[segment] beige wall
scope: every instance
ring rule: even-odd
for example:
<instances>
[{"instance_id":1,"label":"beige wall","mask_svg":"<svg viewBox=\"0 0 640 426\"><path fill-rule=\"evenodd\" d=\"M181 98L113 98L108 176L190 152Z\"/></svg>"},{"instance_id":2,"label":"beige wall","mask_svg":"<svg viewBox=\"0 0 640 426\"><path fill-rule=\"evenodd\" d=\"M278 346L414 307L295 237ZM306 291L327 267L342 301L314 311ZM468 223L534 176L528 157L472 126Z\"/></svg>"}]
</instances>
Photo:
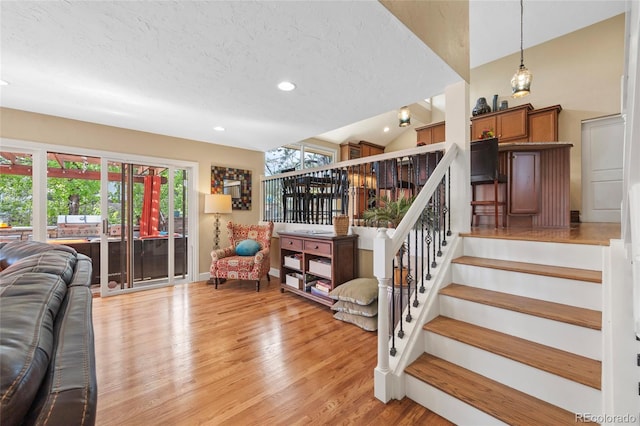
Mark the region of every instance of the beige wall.
<instances>
[{"instance_id":1,"label":"beige wall","mask_svg":"<svg viewBox=\"0 0 640 426\"><path fill-rule=\"evenodd\" d=\"M469 81L469 31L468 27L469 17L469 5L467 1L434 0L427 1L421 0L378 0L382 4L466 81Z\"/></svg>"},{"instance_id":2,"label":"beige wall","mask_svg":"<svg viewBox=\"0 0 640 426\"><path fill-rule=\"evenodd\" d=\"M259 219L260 198L259 191L260 175L264 174L264 153L189 140L136 131L5 108L0 108L0 136L6 138L97 150L165 158L198 163L199 174L196 178L199 197L198 227L199 231L199 272L209 271L211 249L213 244L213 216L202 213L205 194L210 192L210 171L212 165L252 170L252 207L250 211L234 211L232 215L222 218L222 244L227 243L226 221L231 219L240 223L256 223Z\"/></svg>"},{"instance_id":3,"label":"beige wall","mask_svg":"<svg viewBox=\"0 0 640 426\"><path fill-rule=\"evenodd\" d=\"M478 97L485 97L490 104L494 94L498 94L499 103L506 99L511 107L531 102L535 109L559 104L563 107L559 117L559 140L574 143L571 153L571 170L570 209L581 210L581 120L620 113L620 90L624 61L624 14L615 17L524 51L524 64L533 74L532 91L530 95L516 100L511 97L510 79L517 70L520 60L518 53L484 65L471 70L470 97L470 109L474 107ZM409 130L388 145L386 152L415 147L415 130ZM432 122L442 121L446 118L439 113L443 108L432 106ZM440 97L436 97L440 106L444 102Z\"/></svg>"},{"instance_id":4,"label":"beige wall","mask_svg":"<svg viewBox=\"0 0 640 426\"><path fill-rule=\"evenodd\" d=\"M524 64L533 74L531 94L518 100L511 98L510 80L520 64L519 53L473 69L471 73L470 94L471 109L479 97L486 97L489 103L495 93L499 95L499 101L507 99L510 107L530 103L537 109L560 103L563 109L559 116L559 140L574 143L571 153L571 210L581 210L581 120L620 113L620 90L624 61L624 16L620 15L605 21L529 49L524 51Z\"/></svg>"}]
</instances>

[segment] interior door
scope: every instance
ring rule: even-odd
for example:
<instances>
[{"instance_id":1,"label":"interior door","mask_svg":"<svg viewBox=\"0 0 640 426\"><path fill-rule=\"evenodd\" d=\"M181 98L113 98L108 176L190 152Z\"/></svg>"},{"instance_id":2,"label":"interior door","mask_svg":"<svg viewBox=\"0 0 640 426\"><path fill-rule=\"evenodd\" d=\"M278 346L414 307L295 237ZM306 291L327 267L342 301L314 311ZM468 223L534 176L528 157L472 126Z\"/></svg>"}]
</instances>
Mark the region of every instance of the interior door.
<instances>
[{"instance_id":1,"label":"interior door","mask_svg":"<svg viewBox=\"0 0 640 426\"><path fill-rule=\"evenodd\" d=\"M624 121L620 115L587 120L582 123L582 207L581 222L620 222L621 215L623 165L624 139Z\"/></svg>"}]
</instances>

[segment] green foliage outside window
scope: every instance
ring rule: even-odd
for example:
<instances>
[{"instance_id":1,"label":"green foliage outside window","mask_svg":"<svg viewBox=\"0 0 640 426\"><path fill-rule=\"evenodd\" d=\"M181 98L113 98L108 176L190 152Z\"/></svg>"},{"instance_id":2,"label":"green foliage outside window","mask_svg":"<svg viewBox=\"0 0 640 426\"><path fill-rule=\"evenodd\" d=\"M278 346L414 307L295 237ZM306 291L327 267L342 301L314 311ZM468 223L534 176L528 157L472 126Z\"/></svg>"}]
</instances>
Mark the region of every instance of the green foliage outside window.
<instances>
[{"instance_id":1,"label":"green foliage outside window","mask_svg":"<svg viewBox=\"0 0 640 426\"><path fill-rule=\"evenodd\" d=\"M47 179L47 226L56 226L58 215L69 215L69 195L79 195L79 201L78 215L100 215L100 180L93 179L65 178L52 177ZM0 177L0 214L7 218L10 226L32 226L32 207L33 203L32 182L32 176L14 175L2 173ZM120 181L110 181L108 190L109 204L108 216L110 224L121 224L121 198L122 194ZM185 215L183 198L185 191L186 172L182 170L177 170L174 177L174 210L180 217ZM144 185L138 182L133 185L133 194L134 222L141 216L144 191ZM162 214L166 217L171 216L168 211L169 185L164 183L161 187L160 207ZM99 172L100 168L99 164L86 164L86 170ZM110 165L110 172L120 172L120 166ZM56 161L50 160L48 166L54 168L60 166ZM160 175L168 181L168 170L164 170Z\"/></svg>"}]
</instances>

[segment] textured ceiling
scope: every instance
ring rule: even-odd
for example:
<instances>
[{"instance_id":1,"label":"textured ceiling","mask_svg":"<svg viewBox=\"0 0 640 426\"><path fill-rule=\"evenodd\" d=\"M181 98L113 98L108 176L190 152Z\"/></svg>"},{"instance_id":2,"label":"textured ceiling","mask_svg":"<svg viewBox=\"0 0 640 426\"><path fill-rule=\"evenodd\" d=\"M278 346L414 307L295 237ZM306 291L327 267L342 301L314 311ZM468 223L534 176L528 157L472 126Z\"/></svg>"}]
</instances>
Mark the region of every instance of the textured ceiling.
<instances>
[{"instance_id":1,"label":"textured ceiling","mask_svg":"<svg viewBox=\"0 0 640 426\"><path fill-rule=\"evenodd\" d=\"M382 129L381 120L393 121L397 108L443 92L445 86L458 80L458 76L377 1L183 1L119 2L1 1L0 6L0 77L11 84L0 88L0 102L2 106L121 127L262 151L322 134L364 120L367 128ZM514 31L509 20L500 20L503 13L515 14L518 35L519 2L511 0L505 1L472 0L470 6L471 66L495 59L518 50L519 42L503 35ZM552 38L562 34L567 20L580 27L622 13L624 1L549 2L531 0L533 13L539 5L559 11L542 10L545 26L530 25L525 11L525 34L549 25ZM354 126L337 137L365 139L384 144L399 134L397 126L379 139L360 133L363 126ZM294 81L298 89L285 94L275 87L282 80ZM576 17L575 8L559 7L559 3L581 4L581 16L588 16L585 21ZM215 125L226 127L226 132L214 132ZM529 45L537 38L529 35Z\"/></svg>"}]
</instances>

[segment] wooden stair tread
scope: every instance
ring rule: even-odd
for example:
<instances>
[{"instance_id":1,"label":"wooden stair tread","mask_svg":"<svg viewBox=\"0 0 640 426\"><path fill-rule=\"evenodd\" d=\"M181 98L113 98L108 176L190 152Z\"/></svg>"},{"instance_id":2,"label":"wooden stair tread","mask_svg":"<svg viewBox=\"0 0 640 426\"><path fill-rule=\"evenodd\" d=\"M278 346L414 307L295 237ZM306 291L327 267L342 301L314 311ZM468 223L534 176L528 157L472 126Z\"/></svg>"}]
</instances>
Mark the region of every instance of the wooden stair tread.
<instances>
[{"instance_id":1,"label":"wooden stair tread","mask_svg":"<svg viewBox=\"0 0 640 426\"><path fill-rule=\"evenodd\" d=\"M536 264L532 263L502 260L469 256L462 256L453 260L452 263L510 271L545 276L562 278L590 282L602 284L602 273L601 271Z\"/></svg>"},{"instance_id":2,"label":"wooden stair tread","mask_svg":"<svg viewBox=\"0 0 640 426\"><path fill-rule=\"evenodd\" d=\"M558 321L563 322L596 330L601 330L602 315L599 311L551 302L489 290L482 289L458 284L451 284L440 290L439 294L518 312Z\"/></svg>"},{"instance_id":3,"label":"wooden stair tread","mask_svg":"<svg viewBox=\"0 0 640 426\"><path fill-rule=\"evenodd\" d=\"M406 373L510 425L529 425L533 424L548 425L575 425L575 414L497 382L441 359L425 353L405 369Z\"/></svg>"},{"instance_id":4,"label":"wooden stair tread","mask_svg":"<svg viewBox=\"0 0 640 426\"><path fill-rule=\"evenodd\" d=\"M423 326L424 330L432 332L530 366L599 390L601 389L601 362L585 357L489 329L443 316L439 316Z\"/></svg>"}]
</instances>

